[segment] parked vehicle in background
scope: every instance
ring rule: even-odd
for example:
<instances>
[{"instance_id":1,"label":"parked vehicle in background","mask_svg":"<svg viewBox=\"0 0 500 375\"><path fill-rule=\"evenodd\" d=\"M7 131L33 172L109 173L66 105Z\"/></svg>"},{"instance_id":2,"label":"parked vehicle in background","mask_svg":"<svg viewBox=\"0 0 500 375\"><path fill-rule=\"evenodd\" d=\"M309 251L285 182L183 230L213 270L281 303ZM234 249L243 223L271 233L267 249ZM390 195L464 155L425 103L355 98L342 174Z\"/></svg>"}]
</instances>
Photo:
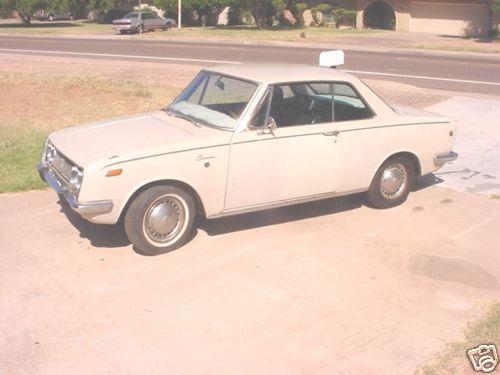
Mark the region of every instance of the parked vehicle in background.
<instances>
[{"instance_id":1,"label":"parked vehicle in background","mask_svg":"<svg viewBox=\"0 0 500 375\"><path fill-rule=\"evenodd\" d=\"M175 20L168 18L163 18L152 12L132 12L127 14L122 18L113 21L113 28L122 33L134 33L154 30L159 29L166 30L176 25Z\"/></svg>"},{"instance_id":2,"label":"parked vehicle in background","mask_svg":"<svg viewBox=\"0 0 500 375\"><path fill-rule=\"evenodd\" d=\"M126 235L140 253L154 255L179 247L190 238L196 215L214 218L356 193L365 192L370 205L379 208L395 207L405 201L417 177L437 170L458 157L452 150L455 137L455 125L439 115L410 108L389 106L358 78L332 67L344 61L326 54L320 60L321 67L310 66L241 64L212 67L201 71L173 102L161 111L109 120L60 130L49 135L38 169L41 175L82 217L95 223L114 224L123 219Z\"/></svg>"},{"instance_id":3,"label":"parked vehicle in background","mask_svg":"<svg viewBox=\"0 0 500 375\"><path fill-rule=\"evenodd\" d=\"M53 11L48 11L50 12L43 12L39 14L36 18L41 21L50 21L69 20L73 20L77 17L71 12L65 13L61 13Z\"/></svg>"}]
</instances>

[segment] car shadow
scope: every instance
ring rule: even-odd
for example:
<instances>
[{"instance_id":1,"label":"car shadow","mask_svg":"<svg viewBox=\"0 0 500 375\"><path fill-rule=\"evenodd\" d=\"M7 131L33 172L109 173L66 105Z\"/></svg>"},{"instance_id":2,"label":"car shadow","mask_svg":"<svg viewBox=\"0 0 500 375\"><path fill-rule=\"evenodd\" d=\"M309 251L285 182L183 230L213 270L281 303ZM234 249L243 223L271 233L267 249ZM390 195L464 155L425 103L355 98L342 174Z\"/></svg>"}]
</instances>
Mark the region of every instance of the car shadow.
<instances>
[{"instance_id":1,"label":"car shadow","mask_svg":"<svg viewBox=\"0 0 500 375\"><path fill-rule=\"evenodd\" d=\"M127 237L124 230L123 224L120 222L114 225L106 225L96 224L86 221L73 211L66 201L62 198L59 198L58 204L60 205L60 210L67 218L74 227L79 231L79 235L81 238L85 238L89 240L92 246L97 247L102 247L111 248L122 247L130 245L130 242Z\"/></svg>"},{"instance_id":2,"label":"car shadow","mask_svg":"<svg viewBox=\"0 0 500 375\"><path fill-rule=\"evenodd\" d=\"M271 209L227 217L216 219L206 219L200 218L197 224L198 228L205 231L208 235L212 236L256 228L323 216L355 209L361 207L364 203L363 195L357 194L349 196L335 198L331 198L318 201Z\"/></svg>"},{"instance_id":3,"label":"car shadow","mask_svg":"<svg viewBox=\"0 0 500 375\"><path fill-rule=\"evenodd\" d=\"M428 187L436 185L442 183L444 180L432 173L429 173L418 178L414 185L412 189L412 192L416 192L424 189Z\"/></svg>"},{"instance_id":4,"label":"car shadow","mask_svg":"<svg viewBox=\"0 0 500 375\"><path fill-rule=\"evenodd\" d=\"M364 194L355 194L348 196L333 198L312 202L242 214L216 219L208 219L199 217L196 222L196 228L205 231L209 236L213 236L267 226L334 214L356 209L366 205ZM130 245L121 222L114 225L103 225L91 223L83 219L71 209L64 199L60 198L58 202L60 210L80 233L80 237L88 239L93 246L111 248L122 247ZM413 188L413 193L444 181L432 174L428 174L419 178ZM196 229L189 241L196 237Z\"/></svg>"}]
</instances>

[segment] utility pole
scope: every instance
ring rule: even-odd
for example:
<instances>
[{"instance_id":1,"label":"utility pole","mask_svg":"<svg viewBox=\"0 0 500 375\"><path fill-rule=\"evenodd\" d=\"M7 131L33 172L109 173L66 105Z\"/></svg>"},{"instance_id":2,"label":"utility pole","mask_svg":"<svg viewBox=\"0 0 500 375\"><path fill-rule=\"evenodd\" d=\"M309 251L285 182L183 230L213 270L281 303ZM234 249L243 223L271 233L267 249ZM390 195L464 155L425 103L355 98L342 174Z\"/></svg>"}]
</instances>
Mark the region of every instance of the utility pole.
<instances>
[{"instance_id":1,"label":"utility pole","mask_svg":"<svg viewBox=\"0 0 500 375\"><path fill-rule=\"evenodd\" d=\"M142 35L142 21L143 23L142 17L142 13L141 11L142 7L141 0L139 0L139 11L138 16L140 20L139 29L139 34Z\"/></svg>"},{"instance_id":2,"label":"utility pole","mask_svg":"<svg viewBox=\"0 0 500 375\"><path fill-rule=\"evenodd\" d=\"M182 10L182 0L178 0L178 20L177 25L179 30L181 27L182 18L181 14Z\"/></svg>"}]
</instances>

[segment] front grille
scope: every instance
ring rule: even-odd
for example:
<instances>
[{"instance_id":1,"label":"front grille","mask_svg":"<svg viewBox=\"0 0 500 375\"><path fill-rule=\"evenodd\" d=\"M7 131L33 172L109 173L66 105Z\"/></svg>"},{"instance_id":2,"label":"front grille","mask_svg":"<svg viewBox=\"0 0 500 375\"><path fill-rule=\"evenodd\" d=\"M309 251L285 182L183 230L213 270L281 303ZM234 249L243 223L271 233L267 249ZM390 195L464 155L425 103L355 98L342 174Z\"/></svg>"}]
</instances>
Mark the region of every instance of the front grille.
<instances>
[{"instance_id":1,"label":"front grille","mask_svg":"<svg viewBox=\"0 0 500 375\"><path fill-rule=\"evenodd\" d=\"M71 174L71 170L74 165L63 155L58 151L57 151L55 156L53 160L49 165L63 178L68 182L70 181Z\"/></svg>"}]
</instances>

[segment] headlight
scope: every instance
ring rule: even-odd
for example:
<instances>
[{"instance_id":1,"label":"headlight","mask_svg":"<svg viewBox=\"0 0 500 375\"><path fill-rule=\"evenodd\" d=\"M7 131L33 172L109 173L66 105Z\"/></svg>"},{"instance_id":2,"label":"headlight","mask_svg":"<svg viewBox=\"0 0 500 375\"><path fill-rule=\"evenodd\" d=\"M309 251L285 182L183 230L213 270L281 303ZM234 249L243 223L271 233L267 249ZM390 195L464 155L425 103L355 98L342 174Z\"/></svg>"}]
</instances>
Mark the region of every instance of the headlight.
<instances>
[{"instance_id":1,"label":"headlight","mask_svg":"<svg viewBox=\"0 0 500 375\"><path fill-rule=\"evenodd\" d=\"M54 146L48 141L47 140L45 151L45 161L51 163L54 159L55 157L57 152Z\"/></svg>"},{"instance_id":2,"label":"headlight","mask_svg":"<svg viewBox=\"0 0 500 375\"><path fill-rule=\"evenodd\" d=\"M71 185L73 185L77 190L80 189L83 178L83 173L79 168L74 166L74 167L71 168L70 181Z\"/></svg>"}]
</instances>

